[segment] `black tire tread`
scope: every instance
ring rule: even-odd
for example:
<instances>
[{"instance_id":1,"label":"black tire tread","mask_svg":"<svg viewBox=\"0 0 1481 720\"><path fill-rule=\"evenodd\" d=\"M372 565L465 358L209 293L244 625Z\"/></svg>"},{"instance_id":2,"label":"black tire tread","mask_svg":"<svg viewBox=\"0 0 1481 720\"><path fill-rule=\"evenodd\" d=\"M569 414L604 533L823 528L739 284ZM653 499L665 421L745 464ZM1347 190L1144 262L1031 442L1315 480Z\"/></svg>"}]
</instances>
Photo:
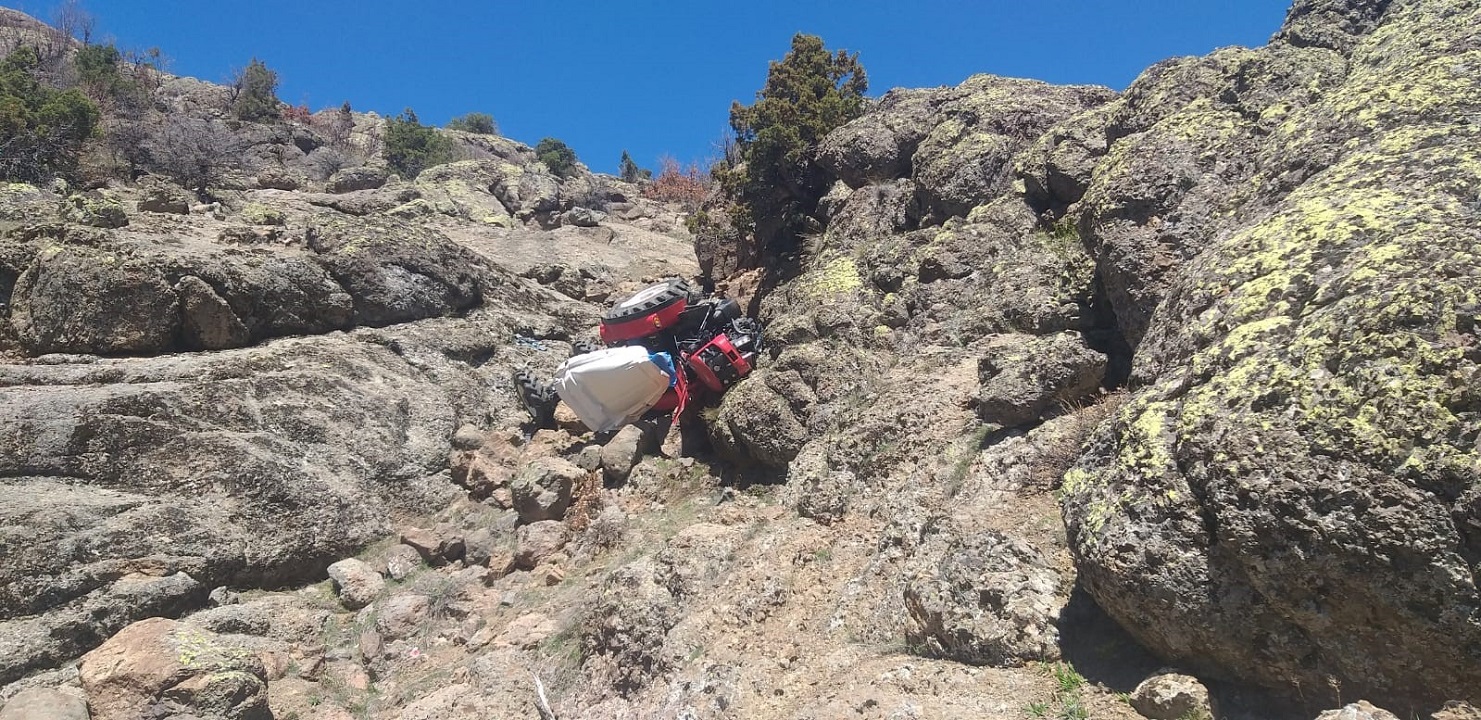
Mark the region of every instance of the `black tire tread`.
<instances>
[{"instance_id":1,"label":"black tire tread","mask_svg":"<svg viewBox=\"0 0 1481 720\"><path fill-rule=\"evenodd\" d=\"M602 316L603 324L622 322L637 317L641 317L656 312L682 300L693 303L697 293L687 281L681 278L670 278L664 281L668 286L664 292L639 305L626 308L621 307L621 303L632 296L630 295L621 299ZM654 286L650 285L637 292L644 292Z\"/></svg>"}]
</instances>

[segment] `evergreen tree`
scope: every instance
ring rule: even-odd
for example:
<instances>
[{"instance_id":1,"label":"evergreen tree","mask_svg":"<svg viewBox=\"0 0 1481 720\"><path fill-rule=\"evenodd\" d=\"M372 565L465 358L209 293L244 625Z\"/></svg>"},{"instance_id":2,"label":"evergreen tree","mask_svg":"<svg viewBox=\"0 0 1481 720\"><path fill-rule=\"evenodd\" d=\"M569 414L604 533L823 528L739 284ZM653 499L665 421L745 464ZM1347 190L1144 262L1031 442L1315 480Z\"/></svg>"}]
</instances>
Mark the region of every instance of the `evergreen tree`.
<instances>
[{"instance_id":1,"label":"evergreen tree","mask_svg":"<svg viewBox=\"0 0 1481 720\"><path fill-rule=\"evenodd\" d=\"M21 48L0 61L0 177L28 181L41 181L57 176L68 176L75 171L78 156L83 142L94 134L101 116L97 106L76 89L59 91L43 86L35 76L41 60L33 49Z\"/></svg>"},{"instance_id":2,"label":"evergreen tree","mask_svg":"<svg viewBox=\"0 0 1481 720\"><path fill-rule=\"evenodd\" d=\"M754 230L759 244L777 254L795 248L800 234L814 224L810 217L824 191L825 176L814 160L815 149L827 133L861 115L868 79L856 53L828 52L820 37L799 33L792 38L791 49L782 60L770 63L767 80L753 105L732 104L729 123L736 134L742 164L719 173L723 188L741 206L736 218L738 227Z\"/></svg>"},{"instance_id":3,"label":"evergreen tree","mask_svg":"<svg viewBox=\"0 0 1481 720\"><path fill-rule=\"evenodd\" d=\"M99 101L116 96L128 89L129 84L121 75L119 67L122 61L122 55L113 44L106 45L89 45L78 50L73 60L79 82L92 99Z\"/></svg>"},{"instance_id":4,"label":"evergreen tree","mask_svg":"<svg viewBox=\"0 0 1481 720\"><path fill-rule=\"evenodd\" d=\"M239 120L250 121L274 120L280 117L279 101L275 94L278 82L277 74L271 70L259 59L253 58L245 69L238 75L233 84L237 94L232 107L233 116Z\"/></svg>"},{"instance_id":5,"label":"evergreen tree","mask_svg":"<svg viewBox=\"0 0 1481 720\"><path fill-rule=\"evenodd\" d=\"M538 159L558 177L568 177L574 173L577 157L574 151L559 139L547 137L541 140L535 148Z\"/></svg>"},{"instance_id":6,"label":"evergreen tree","mask_svg":"<svg viewBox=\"0 0 1481 720\"><path fill-rule=\"evenodd\" d=\"M476 134L491 135L498 135L498 127L492 116L486 113L472 112L448 121L447 128Z\"/></svg>"},{"instance_id":7,"label":"evergreen tree","mask_svg":"<svg viewBox=\"0 0 1481 720\"><path fill-rule=\"evenodd\" d=\"M412 108L407 108L402 114L387 121L384 150L386 160L392 169L404 178L413 179L425 168L452 161L453 143L432 127L422 125Z\"/></svg>"}]
</instances>

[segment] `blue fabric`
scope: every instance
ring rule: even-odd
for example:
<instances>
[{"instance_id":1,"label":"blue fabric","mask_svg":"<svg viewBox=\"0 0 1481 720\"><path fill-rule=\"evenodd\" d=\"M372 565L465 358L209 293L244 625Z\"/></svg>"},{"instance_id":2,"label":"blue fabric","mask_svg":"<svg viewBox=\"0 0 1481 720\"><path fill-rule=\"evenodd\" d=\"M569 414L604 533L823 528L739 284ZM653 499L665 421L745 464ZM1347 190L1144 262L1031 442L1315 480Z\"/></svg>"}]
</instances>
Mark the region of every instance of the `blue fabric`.
<instances>
[{"instance_id":1,"label":"blue fabric","mask_svg":"<svg viewBox=\"0 0 1481 720\"><path fill-rule=\"evenodd\" d=\"M669 353L663 352L658 352L654 353L650 353L649 359L663 371L669 378L669 387L672 388L676 386L677 376L673 360Z\"/></svg>"}]
</instances>

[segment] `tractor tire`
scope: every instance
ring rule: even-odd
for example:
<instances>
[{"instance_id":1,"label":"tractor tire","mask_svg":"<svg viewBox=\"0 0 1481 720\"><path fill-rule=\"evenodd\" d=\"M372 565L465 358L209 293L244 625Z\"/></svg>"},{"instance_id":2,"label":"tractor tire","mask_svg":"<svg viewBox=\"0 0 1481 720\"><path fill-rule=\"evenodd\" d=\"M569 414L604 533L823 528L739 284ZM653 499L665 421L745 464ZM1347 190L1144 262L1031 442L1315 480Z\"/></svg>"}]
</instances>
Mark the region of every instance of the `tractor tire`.
<instances>
[{"instance_id":1,"label":"tractor tire","mask_svg":"<svg viewBox=\"0 0 1481 720\"><path fill-rule=\"evenodd\" d=\"M584 340L576 340L572 342L571 354L573 357L598 351L604 349L605 345L598 341Z\"/></svg>"},{"instance_id":2,"label":"tractor tire","mask_svg":"<svg viewBox=\"0 0 1481 720\"><path fill-rule=\"evenodd\" d=\"M530 414L536 428L554 427L554 414L558 399L553 384L539 382L530 370L522 368L514 373L515 392L521 403Z\"/></svg>"},{"instance_id":3,"label":"tractor tire","mask_svg":"<svg viewBox=\"0 0 1481 720\"><path fill-rule=\"evenodd\" d=\"M680 278L670 278L662 282L652 285L620 301L604 314L602 321L606 323L617 323L655 313L681 302L690 302L697 295L688 282Z\"/></svg>"}]
</instances>

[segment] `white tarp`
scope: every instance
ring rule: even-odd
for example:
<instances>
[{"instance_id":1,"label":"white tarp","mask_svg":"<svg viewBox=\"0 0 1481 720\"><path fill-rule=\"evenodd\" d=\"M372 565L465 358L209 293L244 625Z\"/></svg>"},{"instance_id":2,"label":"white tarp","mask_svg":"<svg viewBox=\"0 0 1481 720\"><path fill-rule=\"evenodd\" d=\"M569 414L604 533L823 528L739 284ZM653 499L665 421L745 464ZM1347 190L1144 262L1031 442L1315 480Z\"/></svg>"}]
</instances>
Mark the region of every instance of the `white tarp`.
<instances>
[{"instance_id":1,"label":"white tarp","mask_svg":"<svg viewBox=\"0 0 1481 720\"><path fill-rule=\"evenodd\" d=\"M574 410L584 423L594 431L603 432L617 429L653 406L670 386L670 377L649 359L648 350L637 345L604 349L570 358L557 368L555 383L557 392L563 401Z\"/></svg>"}]
</instances>

